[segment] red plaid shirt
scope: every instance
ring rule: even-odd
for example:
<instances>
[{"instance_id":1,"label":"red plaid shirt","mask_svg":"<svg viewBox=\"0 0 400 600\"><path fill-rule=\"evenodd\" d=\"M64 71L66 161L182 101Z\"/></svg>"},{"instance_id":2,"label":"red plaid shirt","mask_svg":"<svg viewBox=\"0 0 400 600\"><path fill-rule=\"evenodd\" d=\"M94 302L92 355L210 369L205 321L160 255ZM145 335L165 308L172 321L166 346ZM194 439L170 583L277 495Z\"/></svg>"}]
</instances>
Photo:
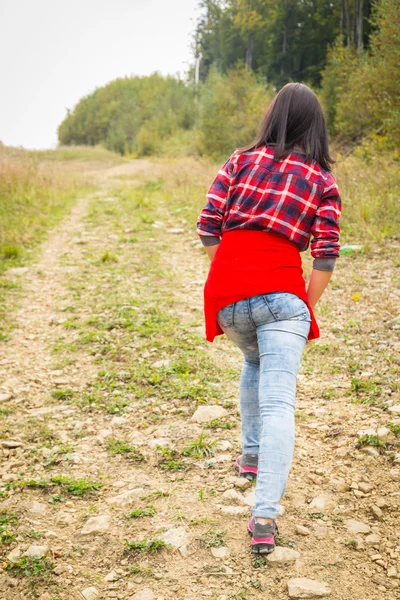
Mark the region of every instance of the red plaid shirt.
<instances>
[{"instance_id":1,"label":"red plaid shirt","mask_svg":"<svg viewBox=\"0 0 400 600\"><path fill-rule=\"evenodd\" d=\"M221 236L224 232L239 229L250 229L270 231L284 236L297 245L302 252L308 248L312 236L311 253L314 258L339 257L339 220L341 212L341 201L338 188L333 175L322 169L317 162L308 162L304 153L292 152L285 158L278 161L274 161L274 148L269 146L261 146L253 150L242 153L235 151L218 173L207 194L208 202L199 215L197 226L197 233L202 236Z\"/></svg>"}]
</instances>

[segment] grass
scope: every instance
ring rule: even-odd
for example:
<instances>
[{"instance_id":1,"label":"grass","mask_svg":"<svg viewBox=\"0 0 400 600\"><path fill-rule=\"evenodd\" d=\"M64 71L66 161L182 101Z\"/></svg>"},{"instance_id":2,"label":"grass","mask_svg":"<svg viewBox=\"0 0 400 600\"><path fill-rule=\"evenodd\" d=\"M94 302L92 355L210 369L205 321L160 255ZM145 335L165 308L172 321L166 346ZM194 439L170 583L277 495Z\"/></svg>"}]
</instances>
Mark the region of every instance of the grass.
<instances>
[{"instance_id":1,"label":"grass","mask_svg":"<svg viewBox=\"0 0 400 600\"><path fill-rule=\"evenodd\" d=\"M387 449L388 445L388 444L380 439L377 435L371 434L365 434L367 435L360 436L358 439L356 444L358 448L365 446L373 446L383 450Z\"/></svg>"},{"instance_id":2,"label":"grass","mask_svg":"<svg viewBox=\"0 0 400 600\"><path fill-rule=\"evenodd\" d=\"M125 550L131 552L153 553L157 553L164 549L170 546L160 539L155 539L148 541L145 539L139 542L129 541L125 541Z\"/></svg>"},{"instance_id":3,"label":"grass","mask_svg":"<svg viewBox=\"0 0 400 600\"><path fill-rule=\"evenodd\" d=\"M150 506L148 507L135 509L129 513L129 517L133 518L154 517L155 515L156 510L154 506Z\"/></svg>"},{"instance_id":4,"label":"grass","mask_svg":"<svg viewBox=\"0 0 400 600\"><path fill-rule=\"evenodd\" d=\"M191 456L197 458L203 458L213 456L215 452L218 441L206 441L206 436L204 432L202 432L197 440L192 441L183 451L183 456Z\"/></svg>"},{"instance_id":5,"label":"grass","mask_svg":"<svg viewBox=\"0 0 400 600\"><path fill-rule=\"evenodd\" d=\"M126 456L130 460L136 463L140 463L145 461L145 458L135 447L128 443L115 438L110 438L107 442L107 448L110 453L116 455L122 455Z\"/></svg>"},{"instance_id":6,"label":"grass","mask_svg":"<svg viewBox=\"0 0 400 600\"><path fill-rule=\"evenodd\" d=\"M158 463L158 467L164 470L179 471L183 471L186 467L182 463L180 455L177 451L169 448L165 448L158 445L157 444L156 449L162 456Z\"/></svg>"},{"instance_id":7,"label":"grass","mask_svg":"<svg viewBox=\"0 0 400 600\"><path fill-rule=\"evenodd\" d=\"M208 548L211 547L221 547L226 546L225 536L227 532L220 530L211 529L203 533L201 537L201 544Z\"/></svg>"},{"instance_id":8,"label":"grass","mask_svg":"<svg viewBox=\"0 0 400 600\"><path fill-rule=\"evenodd\" d=\"M70 477L62 475L58 475L51 478L52 483L61 487L65 491L69 493L74 496L81 496L100 490L104 484L83 478L74 479Z\"/></svg>"}]
</instances>

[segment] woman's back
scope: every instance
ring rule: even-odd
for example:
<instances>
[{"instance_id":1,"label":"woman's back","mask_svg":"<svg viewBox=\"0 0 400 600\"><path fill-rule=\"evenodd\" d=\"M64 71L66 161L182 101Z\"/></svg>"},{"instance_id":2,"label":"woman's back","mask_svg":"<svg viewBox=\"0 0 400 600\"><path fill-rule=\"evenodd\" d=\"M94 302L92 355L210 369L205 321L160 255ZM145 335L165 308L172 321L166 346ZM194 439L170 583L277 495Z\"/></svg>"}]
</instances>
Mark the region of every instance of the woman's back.
<instances>
[{"instance_id":1,"label":"woman's back","mask_svg":"<svg viewBox=\"0 0 400 600\"><path fill-rule=\"evenodd\" d=\"M208 202L201 213L197 225L199 235L218 235L238 229L247 229L268 231L282 235L297 245L300 251L307 249L311 235L315 238L311 247L314 258L320 254L326 256L337 256L339 233L338 223L341 207L339 192L334 177L314 161L308 161L305 154L300 151L292 151L284 158L278 160L274 159L274 147L263 145L246 152L235 151L221 169L210 188L207 195Z\"/></svg>"}]
</instances>

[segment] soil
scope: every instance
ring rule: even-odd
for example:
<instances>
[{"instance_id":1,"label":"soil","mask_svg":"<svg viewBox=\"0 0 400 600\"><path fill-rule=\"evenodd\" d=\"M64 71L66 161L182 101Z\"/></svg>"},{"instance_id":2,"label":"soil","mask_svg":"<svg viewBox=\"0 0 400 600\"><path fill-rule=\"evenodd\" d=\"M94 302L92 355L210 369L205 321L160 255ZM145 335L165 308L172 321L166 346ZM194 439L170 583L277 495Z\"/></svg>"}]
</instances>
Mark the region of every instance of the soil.
<instances>
[{"instance_id":1,"label":"soil","mask_svg":"<svg viewBox=\"0 0 400 600\"><path fill-rule=\"evenodd\" d=\"M288 599L288 580L305 577L328 585L332 600L393 600L400 597L399 483L400 465L397 429L400 419L394 407L400 405L399 380L400 322L398 244L388 244L388 248L342 257L317 313L323 337L307 345L298 381L295 455L279 521L281 547L299 552L299 557L276 564L251 555L246 525L250 511L246 497L254 488L240 489L233 465L240 447L238 384L241 354L225 339L199 345L223 375L219 381L228 414L217 429L207 429L207 435L221 445L214 456L199 457L185 471L161 469L156 444L181 448L201 434L204 427L191 419L195 409L176 411L180 403L161 404L162 421L138 427L136 405L121 414L89 410L87 406L62 398L62 390L72 389L76 397L96 382L100 366L88 347L75 352L73 362L58 360L53 347L73 340L74 331L64 328L71 296L79 288L92 302L78 304L73 317L81 321L91 317L96 294L111 295L109 280L92 282L87 270L86 256L98 254L105 242L119 237L114 223L91 219L91 198L80 198L70 214L47 237L38 260L26 270L12 270L3 277L22 282L23 289L9 315L14 324L9 340L0 345L0 401L1 417L0 516L14 514L17 520L7 525L15 539L1 546L3 569L0 575L0 600L19 600L36 597L46 600L179 598L250 599L255 598ZM162 270L171 274L161 279L178 304L182 328L202 334L202 290L208 267L191 222L176 233L156 228ZM120 183L141 184L161 168L150 161L135 161L92 174L98 181L97 201L113 204L110 187L120 177ZM58 474L102 482L102 488L77 496L62 488L43 489L17 485L19 480L47 480ZM31 545L46 546L49 573L42 578L10 569L10 553L22 554ZM129 440L146 459L144 463L106 450L109 438ZM158 552L126 550L126 541L160 540L172 528L168 538L176 547L161 548ZM129 519L132 509L154 507L155 515ZM105 517L94 533L82 533L89 518ZM125 349L133 361L144 360L133 347ZM352 532L349 519L363 523L362 532ZM208 374L199 368L198 379L207 381ZM127 281L123 273L113 286ZM233 428L223 427L228 419Z\"/></svg>"}]
</instances>

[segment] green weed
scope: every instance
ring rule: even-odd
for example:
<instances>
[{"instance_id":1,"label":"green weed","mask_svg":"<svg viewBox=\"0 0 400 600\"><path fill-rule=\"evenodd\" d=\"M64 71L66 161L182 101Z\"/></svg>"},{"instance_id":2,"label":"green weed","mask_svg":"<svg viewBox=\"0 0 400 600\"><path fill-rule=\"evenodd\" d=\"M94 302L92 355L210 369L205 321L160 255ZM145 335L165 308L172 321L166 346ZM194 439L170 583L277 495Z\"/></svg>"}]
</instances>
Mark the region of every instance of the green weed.
<instances>
[{"instance_id":1,"label":"green weed","mask_svg":"<svg viewBox=\"0 0 400 600\"><path fill-rule=\"evenodd\" d=\"M195 440L188 445L183 451L183 455L188 456L192 456L196 458L201 458L213 456L218 442L214 441L208 442L203 431L197 440Z\"/></svg>"},{"instance_id":2,"label":"green weed","mask_svg":"<svg viewBox=\"0 0 400 600\"><path fill-rule=\"evenodd\" d=\"M88 480L85 478L74 479L70 477L62 475L58 475L51 478L52 483L58 485L63 489L68 492L72 495L76 496L80 496L96 491L100 490L105 484Z\"/></svg>"},{"instance_id":3,"label":"green weed","mask_svg":"<svg viewBox=\"0 0 400 600\"><path fill-rule=\"evenodd\" d=\"M132 445L128 443L122 441L115 438L110 438L107 443L107 448L110 453L115 455L120 454L126 456L131 460L136 463L144 462L146 460L144 456Z\"/></svg>"},{"instance_id":4,"label":"green weed","mask_svg":"<svg viewBox=\"0 0 400 600\"><path fill-rule=\"evenodd\" d=\"M159 539L155 539L148 541L145 539L139 542L132 542L126 541L125 545L125 549L128 551L152 553L156 553L160 551L165 548L170 547L163 540Z\"/></svg>"},{"instance_id":5,"label":"green weed","mask_svg":"<svg viewBox=\"0 0 400 600\"><path fill-rule=\"evenodd\" d=\"M150 506L148 507L135 509L129 513L129 517L133 518L154 517L156 511L154 506Z\"/></svg>"}]
</instances>

